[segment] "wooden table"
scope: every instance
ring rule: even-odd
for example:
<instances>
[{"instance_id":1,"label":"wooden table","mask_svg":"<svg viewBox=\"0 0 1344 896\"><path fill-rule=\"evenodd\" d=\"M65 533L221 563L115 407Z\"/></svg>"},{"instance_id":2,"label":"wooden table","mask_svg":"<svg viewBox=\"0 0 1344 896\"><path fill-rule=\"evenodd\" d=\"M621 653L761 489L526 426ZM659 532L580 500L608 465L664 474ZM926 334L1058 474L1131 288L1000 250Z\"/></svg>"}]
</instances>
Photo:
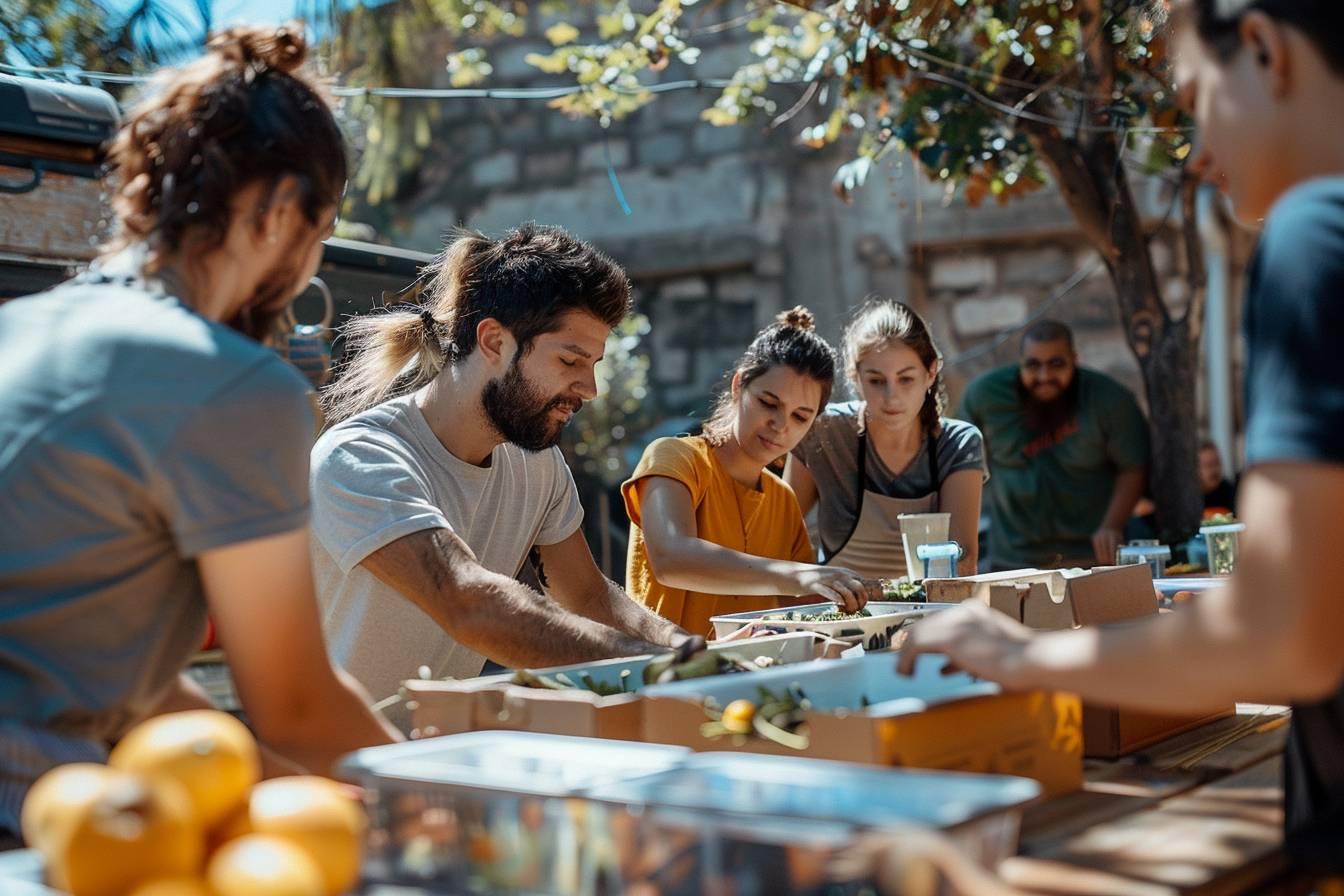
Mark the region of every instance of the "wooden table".
<instances>
[{"instance_id":1,"label":"wooden table","mask_svg":"<svg viewBox=\"0 0 1344 896\"><path fill-rule=\"evenodd\" d=\"M1304 882L1294 879L1281 852L1282 798L1280 757L1287 731L1283 707L1239 706L1237 715L1174 738L1138 756L1112 762L1088 761L1085 789L1030 808L1024 816L1020 855L1000 866L1001 877L1028 893L1080 896L1224 896L1228 894L1292 894L1310 892ZM1211 746L1235 731L1250 732L1204 758L1192 759L1201 746ZM1191 759L1184 767L1173 767L1182 759Z\"/></svg>"}]
</instances>

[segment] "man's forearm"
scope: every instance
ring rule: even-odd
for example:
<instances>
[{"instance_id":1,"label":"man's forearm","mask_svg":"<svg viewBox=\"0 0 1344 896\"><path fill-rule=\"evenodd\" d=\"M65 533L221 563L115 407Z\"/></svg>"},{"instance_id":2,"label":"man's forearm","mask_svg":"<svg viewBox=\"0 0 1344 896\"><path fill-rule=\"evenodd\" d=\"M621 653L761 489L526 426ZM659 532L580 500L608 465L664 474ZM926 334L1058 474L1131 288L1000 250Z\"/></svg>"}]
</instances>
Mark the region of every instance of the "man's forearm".
<instances>
[{"instance_id":1,"label":"man's forearm","mask_svg":"<svg viewBox=\"0 0 1344 896\"><path fill-rule=\"evenodd\" d=\"M329 674L312 674L302 690L304 699L290 708L283 718L257 725L259 738L285 758L317 774L333 776L338 760L357 749L401 741L405 738L390 722L370 708L370 697L360 684L342 669L331 665ZM269 769L267 775L278 773ZM279 773L294 774L292 770Z\"/></svg>"},{"instance_id":2,"label":"man's forearm","mask_svg":"<svg viewBox=\"0 0 1344 896\"><path fill-rule=\"evenodd\" d=\"M180 673L175 688L155 708L152 715L157 715L196 710L216 710L206 693L186 672ZM261 758L263 776L269 778L305 774L310 769L290 756L277 752L276 745L261 740L258 744ZM390 742L396 733L388 728L386 740L355 744L365 746L380 742ZM356 714L368 714L361 703L361 710ZM338 748L337 756L349 751ZM332 761L329 754L325 760Z\"/></svg>"},{"instance_id":3,"label":"man's forearm","mask_svg":"<svg viewBox=\"0 0 1344 896\"><path fill-rule=\"evenodd\" d=\"M1147 472L1144 467L1121 471L1117 476L1103 522L1104 527L1118 529L1123 529L1133 513L1135 507L1142 496L1146 482Z\"/></svg>"},{"instance_id":4,"label":"man's forearm","mask_svg":"<svg viewBox=\"0 0 1344 896\"><path fill-rule=\"evenodd\" d=\"M689 635L684 629L667 619L649 610L614 583L606 579L604 599L597 602L595 618L621 631L650 642L671 647L676 646Z\"/></svg>"},{"instance_id":5,"label":"man's forearm","mask_svg":"<svg viewBox=\"0 0 1344 896\"><path fill-rule=\"evenodd\" d=\"M1176 612L1143 618L1132 623L1040 634L1031 640L1019 656L1007 659L1004 680L1016 688L1058 688L1062 685L1095 703L1170 714L1218 710L1236 702L1291 703L1296 672L1287 633L1235 623L1232 593L1228 589L1203 594ZM1241 656L1244 660L1229 662L1229 658Z\"/></svg>"},{"instance_id":6,"label":"man's forearm","mask_svg":"<svg viewBox=\"0 0 1344 896\"><path fill-rule=\"evenodd\" d=\"M439 618L440 624L459 642L503 665L514 667L559 665L655 652L667 642L626 630L615 623L621 621L609 611L600 619L596 607L610 605L594 600L594 616L573 612L522 584L501 576L486 575L464 590L454 602L453 618ZM627 596L621 595L626 602L633 603Z\"/></svg>"}]
</instances>

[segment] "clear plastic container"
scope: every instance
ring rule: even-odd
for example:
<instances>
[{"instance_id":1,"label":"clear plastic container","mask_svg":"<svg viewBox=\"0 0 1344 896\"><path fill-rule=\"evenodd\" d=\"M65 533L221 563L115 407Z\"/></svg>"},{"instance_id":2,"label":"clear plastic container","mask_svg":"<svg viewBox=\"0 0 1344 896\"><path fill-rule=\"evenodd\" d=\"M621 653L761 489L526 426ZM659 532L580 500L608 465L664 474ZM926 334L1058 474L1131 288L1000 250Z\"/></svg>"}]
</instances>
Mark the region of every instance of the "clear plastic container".
<instances>
[{"instance_id":1,"label":"clear plastic container","mask_svg":"<svg viewBox=\"0 0 1344 896\"><path fill-rule=\"evenodd\" d=\"M866 831L898 831L915 826L942 829L973 860L988 868L1016 852L1021 809L1041 793L1038 783L1023 778L885 769L812 759L709 753L697 755L677 768L641 778L594 788L588 796L621 807L631 820L632 836L624 840L619 865L627 871L622 884L632 887L653 886L666 893L668 869L678 868L677 882L688 892L721 892L726 883L734 893L805 894L843 894L864 892L870 880L837 878L831 870L833 860ZM690 887L699 878L700 890Z\"/></svg>"},{"instance_id":2,"label":"clear plastic container","mask_svg":"<svg viewBox=\"0 0 1344 896\"><path fill-rule=\"evenodd\" d=\"M1150 566L1154 580L1160 579L1165 575L1167 563L1171 560L1171 548L1154 541L1132 542L1117 549L1116 566L1146 564Z\"/></svg>"},{"instance_id":3,"label":"clear plastic container","mask_svg":"<svg viewBox=\"0 0 1344 896\"><path fill-rule=\"evenodd\" d=\"M898 519L903 549L906 561L906 575L912 581L921 581L923 577L924 563L918 556L918 548L922 545L948 542L951 514L944 512L931 513L899 514Z\"/></svg>"},{"instance_id":4,"label":"clear plastic container","mask_svg":"<svg viewBox=\"0 0 1344 896\"><path fill-rule=\"evenodd\" d=\"M577 797L585 788L669 769L691 755L685 748L516 732L474 732L359 751L346 759L341 770L363 784L371 823L366 847L365 880L372 883L426 887L434 891L497 896L578 896L607 891L619 875L614 862L617 825L605 808Z\"/></svg>"},{"instance_id":5,"label":"clear plastic container","mask_svg":"<svg viewBox=\"0 0 1344 896\"><path fill-rule=\"evenodd\" d=\"M1201 526L1200 533L1204 538L1208 549L1208 559L1210 572L1214 575L1230 575L1234 571L1239 551L1239 534L1246 529L1245 523L1233 523Z\"/></svg>"}]
</instances>

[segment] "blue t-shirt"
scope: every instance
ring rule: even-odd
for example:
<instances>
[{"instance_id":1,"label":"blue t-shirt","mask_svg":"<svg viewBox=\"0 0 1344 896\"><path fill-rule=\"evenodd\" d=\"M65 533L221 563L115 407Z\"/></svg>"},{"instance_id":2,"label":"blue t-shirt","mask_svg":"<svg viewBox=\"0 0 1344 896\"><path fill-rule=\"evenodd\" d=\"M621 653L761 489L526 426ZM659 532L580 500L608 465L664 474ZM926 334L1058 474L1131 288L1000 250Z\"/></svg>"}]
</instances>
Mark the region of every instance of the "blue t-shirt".
<instances>
[{"instance_id":1,"label":"blue t-shirt","mask_svg":"<svg viewBox=\"0 0 1344 896\"><path fill-rule=\"evenodd\" d=\"M133 253L122 253L90 275L0 306L0 830L16 828L19 801L32 779L60 761L101 759L107 743L148 712L170 689L204 636L206 606L195 557L211 549L304 527L308 517L308 457L316 420L307 382L273 352L220 323L204 319L155 284L138 280Z\"/></svg>"},{"instance_id":2,"label":"blue t-shirt","mask_svg":"<svg viewBox=\"0 0 1344 896\"><path fill-rule=\"evenodd\" d=\"M1249 415L1246 438L1247 466L1283 461L1302 461L1344 466L1344 369L1337 341L1344 332L1344 176L1304 183L1280 199L1269 216L1250 272L1244 325L1247 343L1246 398ZM1344 711L1344 689L1315 705L1295 706L1285 759L1287 845L1299 861L1329 873L1344 873Z\"/></svg>"}]
</instances>

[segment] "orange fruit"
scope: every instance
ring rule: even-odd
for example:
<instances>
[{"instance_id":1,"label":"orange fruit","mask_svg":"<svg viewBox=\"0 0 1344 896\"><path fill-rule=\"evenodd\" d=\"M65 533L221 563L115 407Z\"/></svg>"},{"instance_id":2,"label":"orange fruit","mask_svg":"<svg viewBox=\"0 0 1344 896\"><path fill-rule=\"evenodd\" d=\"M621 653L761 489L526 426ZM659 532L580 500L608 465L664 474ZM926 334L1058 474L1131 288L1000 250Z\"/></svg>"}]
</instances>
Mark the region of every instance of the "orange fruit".
<instances>
[{"instance_id":1,"label":"orange fruit","mask_svg":"<svg viewBox=\"0 0 1344 896\"><path fill-rule=\"evenodd\" d=\"M195 823L190 801L183 789L173 782L101 767L101 774L90 774L88 766L74 766L70 771L58 767L37 782L23 811L33 829L33 840L44 858L48 879L53 886L74 896L121 896L137 884L157 878L190 875L198 871L204 854L203 833Z\"/></svg>"},{"instance_id":2,"label":"orange fruit","mask_svg":"<svg viewBox=\"0 0 1344 896\"><path fill-rule=\"evenodd\" d=\"M317 776L292 776L265 781L253 789L249 804L249 823L256 833L284 838L305 850L323 873L325 892L331 896L347 892L358 881L366 819L362 809L335 782Z\"/></svg>"},{"instance_id":3,"label":"orange fruit","mask_svg":"<svg viewBox=\"0 0 1344 896\"><path fill-rule=\"evenodd\" d=\"M753 702L744 698L730 702L721 715L721 724L730 732L734 734L749 734L752 730L752 724L756 709Z\"/></svg>"},{"instance_id":4,"label":"orange fruit","mask_svg":"<svg viewBox=\"0 0 1344 896\"><path fill-rule=\"evenodd\" d=\"M249 815L249 807L246 803L236 809L220 823L206 832L206 838L207 850L212 853L229 841L254 832Z\"/></svg>"},{"instance_id":5,"label":"orange fruit","mask_svg":"<svg viewBox=\"0 0 1344 896\"><path fill-rule=\"evenodd\" d=\"M283 838L261 834L249 834L227 843L211 858L206 877L214 896L325 896L326 891L322 873L308 853L292 842Z\"/></svg>"},{"instance_id":6,"label":"orange fruit","mask_svg":"<svg viewBox=\"0 0 1344 896\"><path fill-rule=\"evenodd\" d=\"M194 710L155 717L135 727L110 753L109 763L112 767L176 780L186 789L195 811L199 826L204 830L212 830L246 802L250 789L260 778L260 754L254 738L242 723L228 714L211 710Z\"/></svg>"},{"instance_id":7,"label":"orange fruit","mask_svg":"<svg viewBox=\"0 0 1344 896\"><path fill-rule=\"evenodd\" d=\"M168 878L160 878L140 884L126 896L212 896L208 886L202 877L190 876L180 876Z\"/></svg>"},{"instance_id":8,"label":"orange fruit","mask_svg":"<svg viewBox=\"0 0 1344 896\"><path fill-rule=\"evenodd\" d=\"M44 774L29 788L21 808L20 828L22 837L28 847L41 851L48 833L55 824L68 818L71 813L82 811L88 800L106 784L108 768L104 765L91 763L73 763L60 766Z\"/></svg>"}]
</instances>

